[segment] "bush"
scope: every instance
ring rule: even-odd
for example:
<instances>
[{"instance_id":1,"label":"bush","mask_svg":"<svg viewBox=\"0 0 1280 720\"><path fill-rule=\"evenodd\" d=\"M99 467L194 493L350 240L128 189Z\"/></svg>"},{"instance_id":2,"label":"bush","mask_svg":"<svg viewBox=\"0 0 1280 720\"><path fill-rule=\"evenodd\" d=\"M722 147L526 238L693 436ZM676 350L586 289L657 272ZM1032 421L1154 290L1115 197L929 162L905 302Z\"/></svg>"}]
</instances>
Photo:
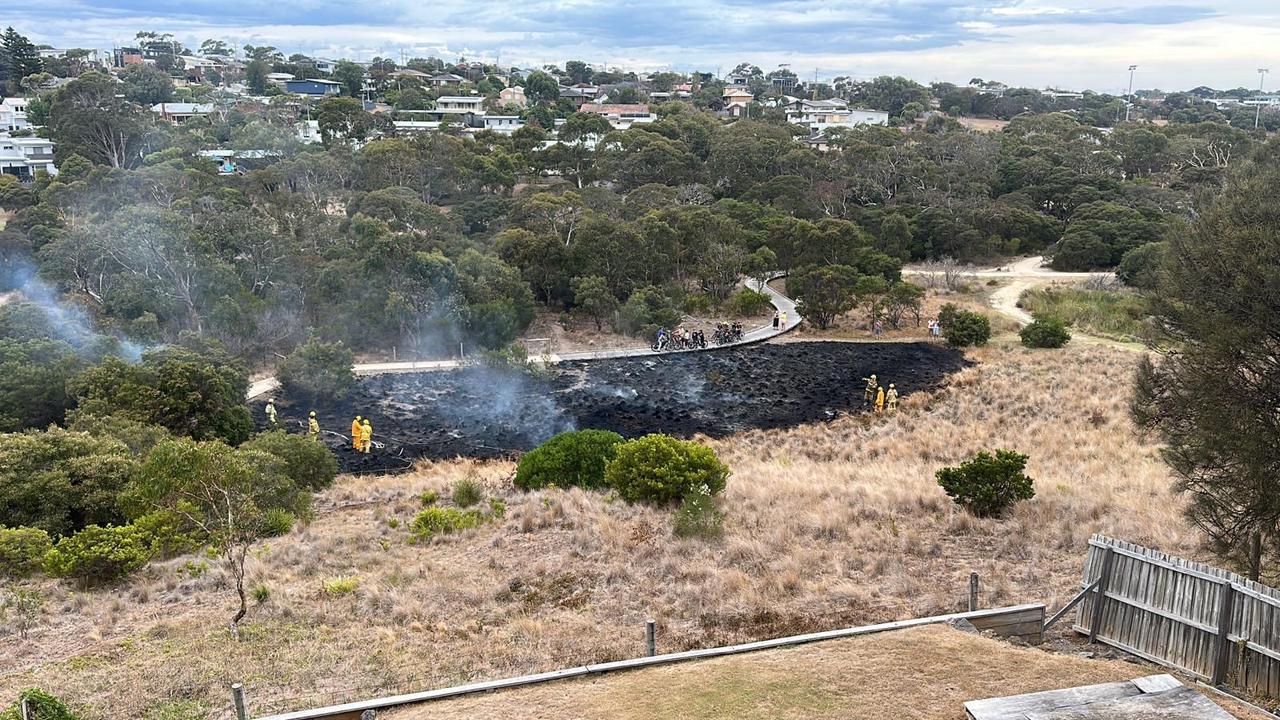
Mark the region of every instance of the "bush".
<instances>
[{"instance_id":1,"label":"bush","mask_svg":"<svg viewBox=\"0 0 1280 720\"><path fill-rule=\"evenodd\" d=\"M130 574L143 566L150 557L149 543L145 533L132 525L103 527L91 525L74 535L62 538L46 555L44 562L44 572L53 577L74 578L89 584L102 584L114 582Z\"/></svg>"},{"instance_id":2,"label":"bush","mask_svg":"<svg viewBox=\"0 0 1280 720\"><path fill-rule=\"evenodd\" d=\"M126 521L117 500L137 466L137 462L124 444L116 440L53 427L46 431L31 431L7 435L0 447L0 525L12 527L37 527L56 537L73 533L90 524L121 524Z\"/></svg>"},{"instance_id":3,"label":"bush","mask_svg":"<svg viewBox=\"0 0 1280 720\"><path fill-rule=\"evenodd\" d=\"M995 451L995 455L984 451L978 453L957 467L941 468L936 474L937 482L954 501L980 517L997 516L1015 502L1034 497L1033 480L1024 474L1027 456L1016 452L1001 449Z\"/></svg>"},{"instance_id":4,"label":"bush","mask_svg":"<svg viewBox=\"0 0 1280 720\"><path fill-rule=\"evenodd\" d=\"M47 532L41 529L24 527L14 528L0 527L0 576L14 578L25 578L40 567L44 556L52 548L52 542Z\"/></svg>"},{"instance_id":5,"label":"bush","mask_svg":"<svg viewBox=\"0 0 1280 720\"><path fill-rule=\"evenodd\" d=\"M439 501L439 493L434 490L426 490L419 497L421 504L425 507L433 506Z\"/></svg>"},{"instance_id":6,"label":"bush","mask_svg":"<svg viewBox=\"0 0 1280 720\"><path fill-rule=\"evenodd\" d=\"M200 530L192 525L190 521L170 510L155 510L132 520L132 525L145 535L152 557L166 558L193 552L203 546L207 539Z\"/></svg>"},{"instance_id":7,"label":"bush","mask_svg":"<svg viewBox=\"0 0 1280 720\"><path fill-rule=\"evenodd\" d=\"M1071 335L1065 324L1058 318L1036 318L1033 322L1021 329L1019 334L1023 345L1030 348L1061 348L1071 339Z\"/></svg>"},{"instance_id":8,"label":"bush","mask_svg":"<svg viewBox=\"0 0 1280 720\"><path fill-rule=\"evenodd\" d=\"M14 705L0 714L0 720L23 720L22 705L25 700L27 708L27 717L40 720L81 720L80 716L72 712L64 703L54 696L37 688L33 688L22 692Z\"/></svg>"},{"instance_id":9,"label":"bush","mask_svg":"<svg viewBox=\"0 0 1280 720\"><path fill-rule=\"evenodd\" d=\"M260 583L251 590L251 595L257 604L264 604L270 597L270 590L268 586Z\"/></svg>"},{"instance_id":10,"label":"bush","mask_svg":"<svg viewBox=\"0 0 1280 720\"><path fill-rule=\"evenodd\" d=\"M561 433L549 439L533 450L524 454L518 465L514 481L516 486L525 490L541 489L550 485L596 489L605 487L605 469L623 439L619 434L609 431L588 429Z\"/></svg>"},{"instance_id":11,"label":"bush","mask_svg":"<svg viewBox=\"0 0 1280 720\"><path fill-rule=\"evenodd\" d=\"M653 335L659 327L673 328L681 323L681 315L674 307L670 299L659 289L651 286L635 290L619 310L617 314L617 329L623 333L647 337Z\"/></svg>"},{"instance_id":12,"label":"bush","mask_svg":"<svg viewBox=\"0 0 1280 720\"><path fill-rule=\"evenodd\" d=\"M465 529L475 528L483 524L485 518L479 510L460 510L456 508L429 507L418 514L413 521L411 531L415 538L419 540L425 540L439 534L447 534Z\"/></svg>"},{"instance_id":13,"label":"bush","mask_svg":"<svg viewBox=\"0 0 1280 720\"><path fill-rule=\"evenodd\" d=\"M479 503L483 497L483 489L479 482L469 477L459 480L453 488L451 497L454 504L460 507L469 507Z\"/></svg>"},{"instance_id":14,"label":"bush","mask_svg":"<svg viewBox=\"0 0 1280 720\"><path fill-rule=\"evenodd\" d=\"M1163 242L1155 242L1138 246L1125 253L1115 271L1117 278L1127 286L1148 290L1154 288L1158 278L1159 267L1162 262L1167 244Z\"/></svg>"},{"instance_id":15,"label":"bush","mask_svg":"<svg viewBox=\"0 0 1280 720\"><path fill-rule=\"evenodd\" d=\"M359 581L358 577L352 576L343 576L324 581L323 588L325 594L335 597L353 594L359 589Z\"/></svg>"},{"instance_id":16,"label":"bush","mask_svg":"<svg viewBox=\"0 0 1280 720\"><path fill-rule=\"evenodd\" d=\"M327 343L313 337L294 350L278 367L277 376L284 390L292 396L312 402L321 399L330 400L334 399L341 400L348 396L358 383L353 369L355 354L340 342Z\"/></svg>"},{"instance_id":17,"label":"bush","mask_svg":"<svg viewBox=\"0 0 1280 720\"><path fill-rule=\"evenodd\" d=\"M260 533L264 537L278 537L289 533L292 529L295 522L295 516L290 512L281 508L270 508L263 514Z\"/></svg>"},{"instance_id":18,"label":"bush","mask_svg":"<svg viewBox=\"0 0 1280 720\"><path fill-rule=\"evenodd\" d=\"M668 502L681 499L705 486L707 495L717 494L725 488L729 470L716 456L711 449L695 442L683 441L663 434L651 434L622 444L617 447L615 456L608 464L605 474L606 483L628 501Z\"/></svg>"},{"instance_id":19,"label":"bush","mask_svg":"<svg viewBox=\"0 0 1280 720\"><path fill-rule=\"evenodd\" d=\"M948 345L955 347L978 346L985 345L990 338L991 330L989 321L985 316L965 310L956 310L949 315L950 322L943 322L943 333Z\"/></svg>"},{"instance_id":20,"label":"bush","mask_svg":"<svg viewBox=\"0 0 1280 720\"><path fill-rule=\"evenodd\" d=\"M736 316L757 316L763 314L771 305L769 295L748 289L744 289L731 296L728 309Z\"/></svg>"},{"instance_id":21,"label":"bush","mask_svg":"<svg viewBox=\"0 0 1280 720\"><path fill-rule=\"evenodd\" d=\"M313 491L321 490L329 486L338 473L339 467L334 454L322 443L314 442L304 435L287 433L281 429L256 435L240 447L246 449L263 451L282 459L285 475L292 479L297 487Z\"/></svg>"},{"instance_id":22,"label":"bush","mask_svg":"<svg viewBox=\"0 0 1280 720\"><path fill-rule=\"evenodd\" d=\"M717 507L714 499L709 492L703 492L700 490L685 497L673 518L673 531L676 536L684 538L694 537L706 539L719 538L723 533L724 513Z\"/></svg>"}]
</instances>

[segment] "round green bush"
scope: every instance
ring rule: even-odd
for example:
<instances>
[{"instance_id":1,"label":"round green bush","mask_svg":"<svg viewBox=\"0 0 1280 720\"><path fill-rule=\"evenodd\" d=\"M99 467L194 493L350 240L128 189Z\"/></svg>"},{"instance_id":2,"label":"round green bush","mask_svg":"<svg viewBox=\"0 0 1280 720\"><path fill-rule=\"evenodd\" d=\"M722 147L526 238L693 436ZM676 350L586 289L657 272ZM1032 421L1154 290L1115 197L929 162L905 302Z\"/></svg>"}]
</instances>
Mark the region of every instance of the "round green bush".
<instances>
[{"instance_id":1,"label":"round green bush","mask_svg":"<svg viewBox=\"0 0 1280 720\"><path fill-rule=\"evenodd\" d=\"M333 452L322 443L315 442L305 435L287 433L281 430L258 434L240 446L244 449L260 450L280 458L284 463L284 473L300 488L316 491L329 487L338 472L339 467Z\"/></svg>"},{"instance_id":2,"label":"round green bush","mask_svg":"<svg viewBox=\"0 0 1280 720\"><path fill-rule=\"evenodd\" d=\"M696 491L711 495L723 491L730 472L711 449L696 442L684 441L662 434L650 434L617 446L614 458L608 464L605 474L606 483L628 501L669 502L679 500Z\"/></svg>"},{"instance_id":3,"label":"round green bush","mask_svg":"<svg viewBox=\"0 0 1280 720\"><path fill-rule=\"evenodd\" d=\"M293 351L277 368L277 376L284 390L292 397L314 402L320 400L340 400L346 397L355 389L357 382L353 369L354 353L341 342L328 343L312 337Z\"/></svg>"},{"instance_id":4,"label":"round green bush","mask_svg":"<svg viewBox=\"0 0 1280 720\"><path fill-rule=\"evenodd\" d=\"M277 537L285 535L292 530L296 517L290 512L281 508L270 508L263 514L261 522L261 532L264 537Z\"/></svg>"},{"instance_id":5,"label":"round green bush","mask_svg":"<svg viewBox=\"0 0 1280 720\"><path fill-rule=\"evenodd\" d=\"M143 531L131 525L102 527L95 525L90 525L74 535L63 537L44 557L44 571L52 577L74 578L89 584L100 584L113 582L126 576L140 568L148 561L150 554L148 539Z\"/></svg>"},{"instance_id":6,"label":"round green bush","mask_svg":"<svg viewBox=\"0 0 1280 720\"><path fill-rule=\"evenodd\" d=\"M514 482L516 486L526 490L538 489L551 485L562 487L576 486L591 489L605 488L605 469L623 439L619 434L608 431L587 429L567 432L556 435L522 457L518 466Z\"/></svg>"},{"instance_id":7,"label":"round green bush","mask_svg":"<svg viewBox=\"0 0 1280 720\"><path fill-rule=\"evenodd\" d=\"M956 467L942 468L935 473L938 483L952 500L980 517L997 516L1015 502L1034 497L1033 480L1023 473L1028 457L1023 454L1001 449L992 454L983 450Z\"/></svg>"},{"instance_id":8,"label":"round green bush","mask_svg":"<svg viewBox=\"0 0 1280 720\"><path fill-rule=\"evenodd\" d=\"M742 289L730 298L729 309L735 316L755 316L763 314L771 305L769 296L763 293L748 289Z\"/></svg>"},{"instance_id":9,"label":"round green bush","mask_svg":"<svg viewBox=\"0 0 1280 720\"><path fill-rule=\"evenodd\" d=\"M484 523L487 518L478 510L460 510L456 508L440 507L429 507L418 514L412 523L411 532L417 540L425 540L437 535L447 534L466 529L478 527Z\"/></svg>"},{"instance_id":10,"label":"round green bush","mask_svg":"<svg viewBox=\"0 0 1280 720\"><path fill-rule=\"evenodd\" d=\"M1030 348L1061 348L1071 339L1071 335L1064 322L1056 318L1036 318L1033 322L1021 329L1019 334L1023 345Z\"/></svg>"},{"instance_id":11,"label":"round green bush","mask_svg":"<svg viewBox=\"0 0 1280 720\"><path fill-rule=\"evenodd\" d=\"M0 720L20 720L24 717L22 708L25 700L26 712L26 717L41 720L80 720L80 716L71 711L60 699L38 688L32 688L21 693L14 705L0 714Z\"/></svg>"},{"instance_id":12,"label":"round green bush","mask_svg":"<svg viewBox=\"0 0 1280 720\"><path fill-rule=\"evenodd\" d=\"M0 527L0 577L21 578L26 577L39 568L44 556L52 548L52 542L48 533L41 529L28 527L10 528Z\"/></svg>"},{"instance_id":13,"label":"round green bush","mask_svg":"<svg viewBox=\"0 0 1280 720\"><path fill-rule=\"evenodd\" d=\"M991 330L989 321L985 316L966 310L956 310L950 317L950 322L943 320L943 333L948 345L955 347L978 346L985 345L990 338Z\"/></svg>"}]
</instances>

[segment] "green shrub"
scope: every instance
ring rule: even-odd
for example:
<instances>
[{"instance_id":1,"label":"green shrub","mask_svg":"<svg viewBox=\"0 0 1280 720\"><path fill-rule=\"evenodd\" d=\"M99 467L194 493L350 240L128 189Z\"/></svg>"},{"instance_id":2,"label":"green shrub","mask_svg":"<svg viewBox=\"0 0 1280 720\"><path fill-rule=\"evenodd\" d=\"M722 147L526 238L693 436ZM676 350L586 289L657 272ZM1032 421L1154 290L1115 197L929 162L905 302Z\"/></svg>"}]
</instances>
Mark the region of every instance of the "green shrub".
<instances>
[{"instance_id":1,"label":"green shrub","mask_svg":"<svg viewBox=\"0 0 1280 720\"><path fill-rule=\"evenodd\" d=\"M1123 255L1115 272L1117 278L1127 286L1148 290L1154 288L1158 279L1159 267L1163 261L1167 245L1165 242L1152 242L1132 248Z\"/></svg>"},{"instance_id":2,"label":"green shrub","mask_svg":"<svg viewBox=\"0 0 1280 720\"><path fill-rule=\"evenodd\" d=\"M261 522L261 536L266 537L278 537L288 534L292 529L296 519L292 512L280 508L270 508L263 514Z\"/></svg>"},{"instance_id":3,"label":"green shrub","mask_svg":"<svg viewBox=\"0 0 1280 720\"><path fill-rule=\"evenodd\" d=\"M729 310L736 316L757 316L763 314L771 305L769 296L763 293L744 288L732 296L729 302Z\"/></svg>"},{"instance_id":4,"label":"green shrub","mask_svg":"<svg viewBox=\"0 0 1280 720\"><path fill-rule=\"evenodd\" d=\"M251 595L257 604L264 604L270 597L270 588L264 584L257 584L251 591Z\"/></svg>"},{"instance_id":5,"label":"green shrub","mask_svg":"<svg viewBox=\"0 0 1280 720\"><path fill-rule=\"evenodd\" d=\"M525 490L541 489L550 485L596 489L605 487L605 469L623 439L619 434L609 431L588 429L561 433L549 439L533 450L524 454L518 465L514 481L515 485Z\"/></svg>"},{"instance_id":6,"label":"green shrub","mask_svg":"<svg viewBox=\"0 0 1280 720\"><path fill-rule=\"evenodd\" d=\"M420 496L420 502L425 507L429 507L435 505L439 499L439 493L434 490L425 490Z\"/></svg>"},{"instance_id":7,"label":"green shrub","mask_svg":"<svg viewBox=\"0 0 1280 720\"><path fill-rule=\"evenodd\" d=\"M617 329L623 333L647 337L652 336L659 327L673 328L681 322L681 313L674 308L671 300L658 288L650 286L636 289L618 311L616 318Z\"/></svg>"},{"instance_id":8,"label":"green shrub","mask_svg":"<svg viewBox=\"0 0 1280 720\"><path fill-rule=\"evenodd\" d=\"M0 577L23 578L28 576L40 567L45 555L52 547L52 542L48 533L41 529L28 527L10 528L0 527Z\"/></svg>"},{"instance_id":9,"label":"green shrub","mask_svg":"<svg viewBox=\"0 0 1280 720\"><path fill-rule=\"evenodd\" d=\"M454 504L460 507L469 507L477 504L483 499L483 489L480 483L470 477L461 480L454 485L451 496Z\"/></svg>"},{"instance_id":10,"label":"green shrub","mask_svg":"<svg viewBox=\"0 0 1280 720\"><path fill-rule=\"evenodd\" d=\"M943 320L943 333L948 345L955 347L978 346L985 345L990 338L991 332L989 320L984 316L970 311L957 309L949 315L949 322Z\"/></svg>"},{"instance_id":11,"label":"green shrub","mask_svg":"<svg viewBox=\"0 0 1280 720\"><path fill-rule=\"evenodd\" d=\"M425 540L437 535L447 534L461 530L477 527L484 523L485 517L479 510L460 510L456 508L430 507L418 513L412 524L411 531L416 540Z\"/></svg>"},{"instance_id":12,"label":"green shrub","mask_svg":"<svg viewBox=\"0 0 1280 720\"><path fill-rule=\"evenodd\" d=\"M358 383L353 369L354 353L339 342L328 343L312 337L293 351L278 367L277 376L282 386L291 396L308 401L342 399L348 396Z\"/></svg>"},{"instance_id":13,"label":"green shrub","mask_svg":"<svg viewBox=\"0 0 1280 720\"><path fill-rule=\"evenodd\" d=\"M704 315L710 312L713 303L711 296L704 293L690 293L684 297L681 304L684 312L693 315Z\"/></svg>"},{"instance_id":14,"label":"green shrub","mask_svg":"<svg viewBox=\"0 0 1280 720\"><path fill-rule=\"evenodd\" d=\"M343 576L334 578L324 581L323 586L323 591L328 595L335 597L353 594L359 589L359 578L354 576Z\"/></svg>"},{"instance_id":15,"label":"green shrub","mask_svg":"<svg viewBox=\"0 0 1280 720\"><path fill-rule=\"evenodd\" d=\"M313 491L321 490L329 486L338 473L339 467L334 454L322 443L314 442L304 435L286 433L283 429L259 434L243 444L240 448L263 451L282 459L284 474L291 478L297 487Z\"/></svg>"},{"instance_id":16,"label":"green shrub","mask_svg":"<svg viewBox=\"0 0 1280 720\"><path fill-rule=\"evenodd\" d=\"M207 538L189 520L170 510L156 510L134 519L132 525L145 535L152 557L167 558L193 552L206 544Z\"/></svg>"},{"instance_id":17,"label":"green shrub","mask_svg":"<svg viewBox=\"0 0 1280 720\"><path fill-rule=\"evenodd\" d=\"M687 495L682 501L673 518L673 532L678 537L686 538L695 537L705 539L714 539L722 536L723 530L724 513L717 506L714 499L709 492L703 492L700 487L696 492Z\"/></svg>"},{"instance_id":18,"label":"green shrub","mask_svg":"<svg viewBox=\"0 0 1280 720\"><path fill-rule=\"evenodd\" d=\"M606 482L628 501L668 502L681 499L705 486L707 494L717 494L724 489L730 470L719 460L711 449L695 442L679 440L663 434L651 434L620 444L606 469Z\"/></svg>"},{"instance_id":19,"label":"green shrub","mask_svg":"<svg viewBox=\"0 0 1280 720\"><path fill-rule=\"evenodd\" d=\"M20 637L26 637L30 629L36 625L41 616L45 599L37 590L24 588L15 584L4 592L3 598L0 602L0 623L10 625L19 632Z\"/></svg>"},{"instance_id":20,"label":"green shrub","mask_svg":"<svg viewBox=\"0 0 1280 720\"><path fill-rule=\"evenodd\" d=\"M1060 319L1048 317L1034 319L1035 320L1021 329L1019 334L1023 345L1030 348L1061 348L1071 339L1071 335L1065 324Z\"/></svg>"},{"instance_id":21,"label":"green shrub","mask_svg":"<svg viewBox=\"0 0 1280 720\"><path fill-rule=\"evenodd\" d=\"M1001 449L995 451L994 457L990 452L981 451L957 467L943 468L937 471L936 477L939 484L953 501L981 517L997 516L1015 502L1034 497L1033 480L1024 474L1027 456L1016 452Z\"/></svg>"},{"instance_id":22,"label":"green shrub","mask_svg":"<svg viewBox=\"0 0 1280 720\"><path fill-rule=\"evenodd\" d=\"M74 535L63 537L46 555L44 561L44 571L52 577L73 578L89 584L102 584L116 581L128 575L145 565L150 556L149 539L144 532L131 525L105 527L90 525Z\"/></svg>"},{"instance_id":23,"label":"green shrub","mask_svg":"<svg viewBox=\"0 0 1280 720\"><path fill-rule=\"evenodd\" d=\"M81 716L74 713L61 701L56 697L37 688L33 688L22 692L13 706L0 713L0 720L23 720L22 707L24 700L27 708L27 717L40 720L81 720Z\"/></svg>"}]
</instances>

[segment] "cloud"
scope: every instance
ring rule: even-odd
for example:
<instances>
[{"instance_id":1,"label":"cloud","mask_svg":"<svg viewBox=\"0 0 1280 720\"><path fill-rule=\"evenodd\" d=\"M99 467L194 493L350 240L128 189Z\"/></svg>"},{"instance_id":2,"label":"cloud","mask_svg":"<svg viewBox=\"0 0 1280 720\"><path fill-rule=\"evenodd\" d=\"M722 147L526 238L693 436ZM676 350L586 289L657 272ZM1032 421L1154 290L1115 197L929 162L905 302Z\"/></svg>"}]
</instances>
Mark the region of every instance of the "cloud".
<instances>
[{"instance_id":1,"label":"cloud","mask_svg":"<svg viewBox=\"0 0 1280 720\"><path fill-rule=\"evenodd\" d=\"M780 63L818 70L821 75L911 72L916 79L955 78L971 72L1014 82L1079 86L1108 82L1078 58L1119 66L1160 56L1183 68L1169 49L1219 43L1220 57L1190 69L1200 74L1182 85L1222 82L1236 62L1254 66L1266 58L1243 60L1247 52L1267 52L1267 28L1280 26L1280 13L1270 0L1216 0L1212 5L1073 0L867 0L854 3L837 0L651 0L640 4L607 0L531 0L515 3L421 3L417 0L300 0L289 3L265 3L260 0L48 0L10 9L8 21L38 41L56 45L105 46L129 40L140 28L172 33L191 46L208 37L328 56L464 55L524 65L573 59L638 68L715 69L747 60L768 68ZM978 59L995 65L991 71L973 66Z\"/></svg>"}]
</instances>

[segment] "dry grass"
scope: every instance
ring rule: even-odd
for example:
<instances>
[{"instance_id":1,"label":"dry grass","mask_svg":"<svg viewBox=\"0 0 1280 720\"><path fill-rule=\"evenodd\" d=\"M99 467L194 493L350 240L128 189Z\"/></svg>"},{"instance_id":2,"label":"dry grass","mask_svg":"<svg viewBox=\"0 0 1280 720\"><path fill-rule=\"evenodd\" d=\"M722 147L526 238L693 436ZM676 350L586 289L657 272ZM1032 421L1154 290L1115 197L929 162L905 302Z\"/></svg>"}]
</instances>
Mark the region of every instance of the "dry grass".
<instances>
[{"instance_id":1,"label":"dry grass","mask_svg":"<svg viewBox=\"0 0 1280 720\"><path fill-rule=\"evenodd\" d=\"M619 720L801 719L958 720L964 701L1074 686L1127 680L1158 672L1143 666L1115 660L1091 660L1018 647L944 626L925 627L615 674L596 679L567 681L413 706L386 713L393 720L446 720L501 717L507 720L565 720L572 718L611 718ZM1260 715L1239 713L1237 717L1262 719Z\"/></svg>"},{"instance_id":2,"label":"dry grass","mask_svg":"<svg viewBox=\"0 0 1280 720\"><path fill-rule=\"evenodd\" d=\"M644 618L657 617L662 651L958 610L970 569L982 573L984 606L1029 601L1063 602L1077 586L1086 537L1099 531L1194 557L1198 537L1184 523L1165 468L1152 450L1135 439L1123 405L1136 355L1099 346L1055 351L990 348L972 354L979 364L958 374L938 395L906 398L896 418L855 417L783 431L749 433L713 443L735 473L721 502L728 516L724 539L712 543L672 538L670 512L576 490L520 494L509 486L510 463L462 461L422 465L407 477L344 478L318 500L319 515L311 525L264 544L252 554L250 586L266 585L270 597L251 609L240 644L230 641L223 626L234 604L225 572L187 568L190 558L154 564L119 589L87 593L48 580L31 583L47 595L46 615L28 640L0 636L0 700L34 684L89 706L89 718L140 717L157 708L220 709L234 680L246 683L256 710L294 708L640 654ZM935 469L992 446L1029 452L1038 495L1002 520L978 520L954 508L932 480ZM410 544L408 527L425 489L441 493L470 475L509 505L504 520L418 545ZM325 593L325 581L355 578L351 594Z\"/></svg>"}]
</instances>

